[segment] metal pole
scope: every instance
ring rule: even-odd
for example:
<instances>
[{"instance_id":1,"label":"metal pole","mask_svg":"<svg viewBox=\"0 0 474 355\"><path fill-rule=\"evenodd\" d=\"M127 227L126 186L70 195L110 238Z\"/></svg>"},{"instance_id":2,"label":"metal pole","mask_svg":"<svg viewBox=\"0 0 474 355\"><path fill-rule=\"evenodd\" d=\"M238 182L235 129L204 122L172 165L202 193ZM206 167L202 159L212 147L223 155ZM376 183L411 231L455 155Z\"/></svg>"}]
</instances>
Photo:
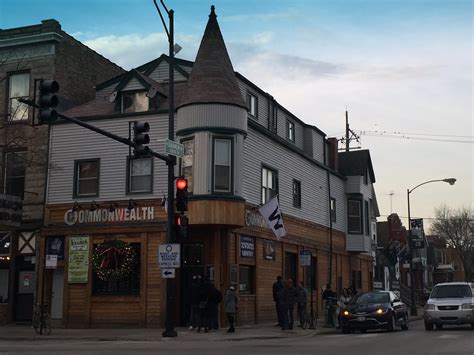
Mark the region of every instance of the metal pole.
<instances>
[{"instance_id":1,"label":"metal pole","mask_svg":"<svg viewBox=\"0 0 474 355\"><path fill-rule=\"evenodd\" d=\"M415 290L414 269L413 260L414 256L414 252L412 240L411 235L411 227L410 204L410 191L408 188L407 191L408 215L408 242L410 254L410 270L409 268L410 276L411 299L411 304L410 313L413 317L417 315L417 310L415 302Z\"/></svg>"},{"instance_id":2,"label":"metal pole","mask_svg":"<svg viewBox=\"0 0 474 355\"><path fill-rule=\"evenodd\" d=\"M174 139L174 47L174 12L171 8L168 12L170 24L169 33L169 124L168 137L172 142ZM166 305L165 330L162 334L163 337L176 337L177 333L174 329L176 298L176 284L175 279L167 279L166 284ZM168 168L168 188L167 211L167 243L173 243L175 238L174 237L174 168L176 164L176 160L173 156L172 159L167 162Z\"/></svg>"}]
</instances>

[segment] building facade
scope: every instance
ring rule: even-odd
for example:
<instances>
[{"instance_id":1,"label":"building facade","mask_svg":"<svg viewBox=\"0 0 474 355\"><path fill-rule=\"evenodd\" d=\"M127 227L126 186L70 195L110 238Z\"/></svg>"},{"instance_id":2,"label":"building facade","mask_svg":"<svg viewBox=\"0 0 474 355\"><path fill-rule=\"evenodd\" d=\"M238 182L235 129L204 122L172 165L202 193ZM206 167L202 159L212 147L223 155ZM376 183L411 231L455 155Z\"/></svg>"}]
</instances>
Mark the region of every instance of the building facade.
<instances>
[{"instance_id":1,"label":"building facade","mask_svg":"<svg viewBox=\"0 0 474 355\"><path fill-rule=\"evenodd\" d=\"M47 170L49 165L48 156L48 146L49 126L39 125L33 109L18 101L19 98L35 99L39 79L54 79L61 82L60 103L58 110L63 110L78 104L91 100L94 96L93 86L111 77L119 75L123 70L61 30L61 26L56 20L45 20L39 25L0 30L0 114L1 120L0 143L0 163L2 168L1 181L2 192L8 196L18 196L22 202L22 222L17 225L6 224L2 221L0 227L0 323L15 321L30 321L35 297L38 235L43 222ZM83 70L88 72L88 76L83 76Z\"/></svg>"},{"instance_id":2,"label":"building facade","mask_svg":"<svg viewBox=\"0 0 474 355\"><path fill-rule=\"evenodd\" d=\"M282 106L271 96L233 69L213 7L195 62L177 59L174 66L176 99L176 139L186 147L174 174L188 179L189 204L187 213L189 220L187 237L178 237L182 252L181 267L176 271L178 324L186 324L190 302L189 288L193 275L207 275L220 291L234 284L239 296L239 320L242 324L275 320L272 286L278 275L300 281L313 290L314 308L321 311L321 290L329 282L336 291L353 284L358 289L367 290L372 288L372 268L371 239L376 237L373 223L378 214L373 186L375 177L368 151L338 154L337 140L329 138L317 127L306 124ZM69 123L59 122L51 127L51 144L49 158L53 166L49 171L42 245L43 254L50 253L53 242L65 246L54 270L40 268L40 274L45 273L45 282L39 289L51 303L51 314L68 326L88 327L110 325L158 326L163 324L165 307L165 283L157 266L158 246L166 242L166 215L162 203L167 186L167 168L164 162L150 158L131 159L128 147ZM134 121L147 121L150 125L150 148L157 152L164 152L168 129L168 56L163 56L97 86L95 99L65 112L126 138ZM287 235L278 241L256 208L278 195ZM311 266L300 266L302 251L311 251ZM364 159L359 168L343 162L351 157ZM50 296L58 292L63 294L61 301Z\"/></svg>"}]
</instances>

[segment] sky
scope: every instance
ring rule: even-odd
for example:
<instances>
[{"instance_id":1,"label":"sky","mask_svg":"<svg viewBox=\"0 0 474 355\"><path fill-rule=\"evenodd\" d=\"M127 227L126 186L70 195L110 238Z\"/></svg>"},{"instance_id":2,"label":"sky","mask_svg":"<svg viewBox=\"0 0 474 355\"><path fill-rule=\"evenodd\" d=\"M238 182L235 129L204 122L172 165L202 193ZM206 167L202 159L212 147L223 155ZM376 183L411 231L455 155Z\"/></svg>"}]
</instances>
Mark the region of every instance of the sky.
<instances>
[{"instance_id":1,"label":"sky","mask_svg":"<svg viewBox=\"0 0 474 355\"><path fill-rule=\"evenodd\" d=\"M458 180L454 186L441 182L424 185L410 194L411 216L429 218L435 215L435 208L445 204L454 208L474 206L473 51L473 5L471 0L294 0L290 1L274 0L166 0L166 5L175 11L175 41L184 48L177 57L194 61L212 3L216 8L216 13L235 70L274 96L277 101L307 123L315 125L330 136L342 137L345 127L345 109L349 111L350 128L360 135L362 148L370 150L376 177L376 192L382 221L392 212L407 217L407 190L425 181L453 177ZM21 0L0 0L0 29L40 23L41 19L56 18L66 32L124 68L130 69L152 60L168 50L167 38L152 0Z\"/></svg>"}]
</instances>

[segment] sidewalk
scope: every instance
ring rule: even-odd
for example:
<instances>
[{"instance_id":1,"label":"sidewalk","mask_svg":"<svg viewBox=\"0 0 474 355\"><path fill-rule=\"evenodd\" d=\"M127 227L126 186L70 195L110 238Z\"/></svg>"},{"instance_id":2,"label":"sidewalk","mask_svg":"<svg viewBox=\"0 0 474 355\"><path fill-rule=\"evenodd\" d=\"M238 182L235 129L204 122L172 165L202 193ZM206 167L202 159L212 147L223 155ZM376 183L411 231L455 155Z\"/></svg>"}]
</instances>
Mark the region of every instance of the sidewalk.
<instances>
[{"instance_id":1,"label":"sidewalk","mask_svg":"<svg viewBox=\"0 0 474 355\"><path fill-rule=\"evenodd\" d=\"M325 334L339 334L341 330L333 328L323 328L324 320L319 318L315 330L308 329L304 330L298 327L292 330L283 331L272 323L258 324L242 326L236 328L236 333L226 333L227 328L222 328L218 331L212 331L208 333L197 333L197 331L190 331L186 328L182 327L177 327L178 337L174 338L163 338L161 335L164 329L154 328L125 328L72 329L58 328L53 328L50 336L41 336L36 334L30 325L14 325L0 326L0 342L5 341L66 341L70 342L81 341L148 341L152 342L165 341L237 341L267 339L308 337ZM418 309L418 315L414 317L410 316L410 321L419 320L423 318L423 309Z\"/></svg>"}]
</instances>

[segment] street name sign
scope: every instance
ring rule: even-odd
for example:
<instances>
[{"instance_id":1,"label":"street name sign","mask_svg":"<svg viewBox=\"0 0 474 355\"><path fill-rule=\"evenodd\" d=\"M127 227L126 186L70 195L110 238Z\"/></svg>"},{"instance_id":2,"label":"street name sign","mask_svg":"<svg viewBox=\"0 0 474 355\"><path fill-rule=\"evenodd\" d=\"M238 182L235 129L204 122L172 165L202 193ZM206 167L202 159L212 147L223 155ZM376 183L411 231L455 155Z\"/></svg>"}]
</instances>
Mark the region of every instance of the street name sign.
<instances>
[{"instance_id":1,"label":"street name sign","mask_svg":"<svg viewBox=\"0 0 474 355\"><path fill-rule=\"evenodd\" d=\"M163 245L159 245L158 258L158 267L165 269L170 268L180 268L180 244L165 244Z\"/></svg>"},{"instance_id":2,"label":"street name sign","mask_svg":"<svg viewBox=\"0 0 474 355\"><path fill-rule=\"evenodd\" d=\"M163 279L175 278L175 270L177 269L171 268L169 269L163 269L161 270L161 274Z\"/></svg>"},{"instance_id":3,"label":"street name sign","mask_svg":"<svg viewBox=\"0 0 474 355\"><path fill-rule=\"evenodd\" d=\"M167 139L165 145L165 151L170 155L171 155L182 158L184 155L184 145L174 141Z\"/></svg>"}]
</instances>

